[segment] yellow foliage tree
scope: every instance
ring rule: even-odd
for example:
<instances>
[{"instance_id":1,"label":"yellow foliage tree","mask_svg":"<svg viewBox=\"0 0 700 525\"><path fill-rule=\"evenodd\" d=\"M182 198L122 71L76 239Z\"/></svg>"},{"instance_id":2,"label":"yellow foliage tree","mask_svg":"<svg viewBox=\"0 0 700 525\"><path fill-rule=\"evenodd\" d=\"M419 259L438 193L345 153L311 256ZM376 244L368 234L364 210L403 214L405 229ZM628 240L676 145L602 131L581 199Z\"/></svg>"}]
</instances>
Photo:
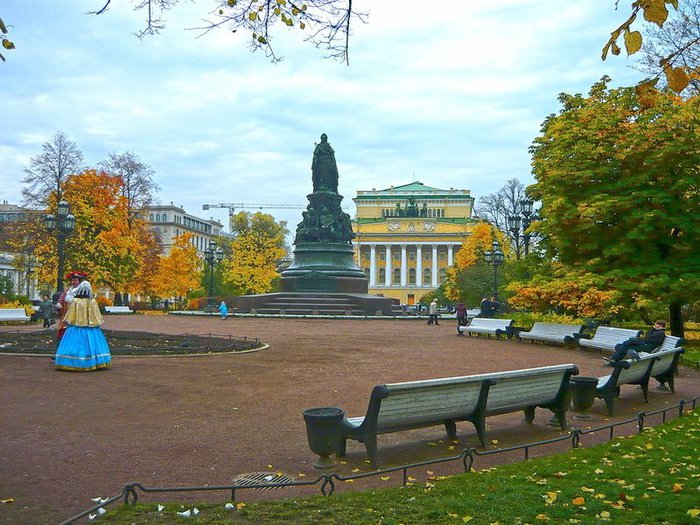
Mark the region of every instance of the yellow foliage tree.
<instances>
[{"instance_id":1,"label":"yellow foliage tree","mask_svg":"<svg viewBox=\"0 0 700 525\"><path fill-rule=\"evenodd\" d=\"M605 289L605 285L600 278L590 273L572 271L557 263L552 263L551 273L538 275L526 282L512 282L505 288L511 295L509 303L513 308L530 310L535 312L546 313L552 310L556 310L577 317L607 317L618 313L622 307L618 304L620 293L610 289Z\"/></svg>"},{"instance_id":2,"label":"yellow foliage tree","mask_svg":"<svg viewBox=\"0 0 700 525\"><path fill-rule=\"evenodd\" d=\"M276 269L276 263L285 256L285 251L279 244L278 240L261 231L251 230L241 234L231 242L232 257L223 263L224 268L223 279L225 283L233 285L243 294L257 294L270 292L274 281L278 276Z\"/></svg>"},{"instance_id":3,"label":"yellow foliage tree","mask_svg":"<svg viewBox=\"0 0 700 525\"><path fill-rule=\"evenodd\" d=\"M454 265L447 269L447 279L444 284L445 296L452 300L459 300L466 296L464 288L467 284L463 278L464 271L473 267L483 260L485 252L492 249L493 240L499 241L502 250L507 259L510 251L510 244L502 232L487 222L480 222L474 226L470 235L455 256Z\"/></svg>"},{"instance_id":4,"label":"yellow foliage tree","mask_svg":"<svg viewBox=\"0 0 700 525\"><path fill-rule=\"evenodd\" d=\"M109 286L116 292L128 291L136 273L142 264L144 254L153 238L148 236L148 224L140 219L130 221L125 198L122 194L122 179L91 169L68 177L62 190L61 198L67 201L76 220L74 232L66 238L65 252L67 269L77 268L87 272L92 282L100 286ZM57 262L56 236L43 232L44 240L35 246L34 254L40 263L38 274L40 282L49 283L54 279ZM24 234L24 238L32 238L42 230L38 222ZM56 193L49 195L49 210L56 201Z\"/></svg>"},{"instance_id":5,"label":"yellow foliage tree","mask_svg":"<svg viewBox=\"0 0 700 525\"><path fill-rule=\"evenodd\" d=\"M199 273L201 269L201 260L198 256L197 250L191 241L193 234L185 233L176 237L169 255L160 257L157 270L149 280L149 288L159 297L167 298L172 297L185 297L190 291L199 287Z\"/></svg>"}]
</instances>

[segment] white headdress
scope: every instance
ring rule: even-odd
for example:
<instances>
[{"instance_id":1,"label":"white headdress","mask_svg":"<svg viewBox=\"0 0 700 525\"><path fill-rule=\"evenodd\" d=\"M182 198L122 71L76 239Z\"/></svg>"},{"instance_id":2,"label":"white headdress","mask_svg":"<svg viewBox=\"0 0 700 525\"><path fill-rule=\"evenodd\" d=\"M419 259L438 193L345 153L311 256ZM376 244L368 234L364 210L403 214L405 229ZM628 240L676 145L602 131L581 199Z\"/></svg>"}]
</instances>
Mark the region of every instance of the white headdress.
<instances>
[{"instance_id":1,"label":"white headdress","mask_svg":"<svg viewBox=\"0 0 700 525\"><path fill-rule=\"evenodd\" d=\"M84 279L78 286L75 291L75 297L80 298L93 298L93 293L91 287L90 282Z\"/></svg>"}]
</instances>

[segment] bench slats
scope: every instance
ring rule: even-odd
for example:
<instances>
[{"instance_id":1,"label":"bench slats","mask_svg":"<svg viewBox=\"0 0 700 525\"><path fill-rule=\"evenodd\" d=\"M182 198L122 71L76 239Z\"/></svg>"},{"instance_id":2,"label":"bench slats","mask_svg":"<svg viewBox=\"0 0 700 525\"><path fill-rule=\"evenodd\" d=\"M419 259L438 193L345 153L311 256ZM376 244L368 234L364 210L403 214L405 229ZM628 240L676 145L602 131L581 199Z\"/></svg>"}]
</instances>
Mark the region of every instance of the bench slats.
<instances>
[{"instance_id":1,"label":"bench slats","mask_svg":"<svg viewBox=\"0 0 700 525\"><path fill-rule=\"evenodd\" d=\"M651 376L662 382L668 382L672 392L674 392L674 377L679 357L685 351L680 346L683 340L673 336L666 336L662 344L652 353L640 353L640 360L623 360L616 365L612 374L600 378L596 392L597 397L604 399L609 416L613 415L614 400L619 394L620 386L626 384L641 385L645 402L648 402L648 383Z\"/></svg>"},{"instance_id":2,"label":"bench slats","mask_svg":"<svg viewBox=\"0 0 700 525\"><path fill-rule=\"evenodd\" d=\"M342 423L343 441L341 455L345 453L345 440L354 439L364 443L371 461L376 465L376 443L378 434L440 425L444 423L449 436L453 437L456 430L455 421L471 421L474 425L481 443L485 445L485 416L524 410L528 422L532 421L536 406L548 408L557 414L563 430L566 424L565 415L568 405L566 393L569 377L578 373L577 366L570 364L546 367L428 380L379 385L373 389L366 415L362 417L345 418Z\"/></svg>"},{"instance_id":3,"label":"bench slats","mask_svg":"<svg viewBox=\"0 0 700 525\"><path fill-rule=\"evenodd\" d=\"M472 319L468 325L458 327L458 331L471 335L472 333L479 334L493 335L500 336L501 333L508 333L513 323L512 319L480 318L477 317Z\"/></svg>"},{"instance_id":4,"label":"bench slats","mask_svg":"<svg viewBox=\"0 0 700 525\"><path fill-rule=\"evenodd\" d=\"M579 339L578 344L583 347L593 348L593 349L613 351L616 345L630 338L638 337L642 331L637 330L603 326L599 326L591 339Z\"/></svg>"},{"instance_id":5,"label":"bench slats","mask_svg":"<svg viewBox=\"0 0 700 525\"><path fill-rule=\"evenodd\" d=\"M575 339L575 334L580 334L584 327L583 325L572 325L553 323L535 322L530 330L521 332L517 335L520 341L527 339L531 341L538 341L559 343L564 344Z\"/></svg>"},{"instance_id":6,"label":"bench slats","mask_svg":"<svg viewBox=\"0 0 700 525\"><path fill-rule=\"evenodd\" d=\"M29 322L31 318L26 313L25 308L4 308L0 310L0 322Z\"/></svg>"}]
</instances>

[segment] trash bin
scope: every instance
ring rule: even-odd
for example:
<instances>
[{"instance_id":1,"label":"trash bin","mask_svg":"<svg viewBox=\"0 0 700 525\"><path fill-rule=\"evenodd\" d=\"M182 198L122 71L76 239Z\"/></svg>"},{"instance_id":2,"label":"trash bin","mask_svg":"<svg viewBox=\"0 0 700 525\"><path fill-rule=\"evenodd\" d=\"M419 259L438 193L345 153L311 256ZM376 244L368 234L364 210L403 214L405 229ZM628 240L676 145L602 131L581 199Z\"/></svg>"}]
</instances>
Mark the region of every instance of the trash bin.
<instances>
[{"instance_id":1,"label":"trash bin","mask_svg":"<svg viewBox=\"0 0 700 525\"><path fill-rule=\"evenodd\" d=\"M308 443L310 448L314 453L319 455L319 460L312 465L316 468L323 469L334 466L334 462L328 457L334 453L339 453L342 449L342 423L345 413L342 409L335 407L321 407L304 410L303 415L306 425Z\"/></svg>"},{"instance_id":2,"label":"trash bin","mask_svg":"<svg viewBox=\"0 0 700 525\"><path fill-rule=\"evenodd\" d=\"M596 390L599 378L583 376L575 376L570 378L570 382L572 397L572 408L575 413L573 417L577 419L587 420L592 419L591 415L587 413L588 409L592 406L595 400Z\"/></svg>"}]
</instances>

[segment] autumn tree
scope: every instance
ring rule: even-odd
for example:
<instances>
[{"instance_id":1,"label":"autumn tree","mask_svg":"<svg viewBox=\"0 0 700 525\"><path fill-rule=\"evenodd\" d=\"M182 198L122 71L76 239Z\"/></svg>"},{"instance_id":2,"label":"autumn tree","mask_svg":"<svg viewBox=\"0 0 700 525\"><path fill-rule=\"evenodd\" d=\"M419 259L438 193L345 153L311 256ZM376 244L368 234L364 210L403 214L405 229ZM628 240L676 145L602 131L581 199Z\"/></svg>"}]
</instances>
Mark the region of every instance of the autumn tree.
<instances>
[{"instance_id":1,"label":"autumn tree","mask_svg":"<svg viewBox=\"0 0 700 525\"><path fill-rule=\"evenodd\" d=\"M650 90L654 90L659 78L663 74L670 89L679 93L686 89L692 79L698 79L700 72L697 67L697 62L685 63L686 59L692 56L696 56L700 47L700 38L697 32L697 27L690 31L684 30L692 27L692 20L685 21L685 12L676 13L675 20L680 22L681 31L670 31L668 45L656 64L651 64L650 71L653 75L652 79L642 82L638 87L639 96ZM669 24L669 5L678 11L679 0L634 0L631 4L631 12L629 17L617 28L612 32L610 38L603 48L602 53L602 60L606 59L609 53L619 55L621 51L620 43L624 46L627 55L635 54L642 49L644 39L641 32L632 29L640 13L646 22L662 28Z\"/></svg>"},{"instance_id":2,"label":"autumn tree","mask_svg":"<svg viewBox=\"0 0 700 525\"><path fill-rule=\"evenodd\" d=\"M513 252L518 259L524 251L524 247L520 242L522 227L516 234L508 228L508 218L512 216L523 217L523 201L528 200L524 184L514 178L507 181L505 185L495 193L479 198L474 208L475 215L495 226L499 231L504 233ZM533 235L529 238L534 242ZM521 227L526 226L521 223Z\"/></svg>"},{"instance_id":3,"label":"autumn tree","mask_svg":"<svg viewBox=\"0 0 700 525\"><path fill-rule=\"evenodd\" d=\"M107 159L99 164L100 168L107 174L120 177L123 182L122 193L126 200L127 215L131 218L142 212L153 203L154 194L160 189L153 179L154 173L153 169L132 152L127 151L121 154L111 153Z\"/></svg>"},{"instance_id":4,"label":"autumn tree","mask_svg":"<svg viewBox=\"0 0 700 525\"><path fill-rule=\"evenodd\" d=\"M697 300L700 295L700 249L697 242L700 232L700 133L700 98L685 100L674 94L656 94L657 101L651 107L641 104L635 90L630 88L610 89L608 77L592 86L589 96L560 94L561 112L544 120L541 136L536 138L531 149L536 184L527 189L533 197L542 201L540 229L543 233L549 255L576 273L598 275L603 290L617 290L632 308L648 300L668 304L672 333L682 335L681 305Z\"/></svg>"},{"instance_id":5,"label":"autumn tree","mask_svg":"<svg viewBox=\"0 0 700 525\"><path fill-rule=\"evenodd\" d=\"M179 298L185 297L191 291L199 287L199 279L202 263L198 255L196 247L192 244L192 234L184 233L174 238L170 254L166 256L161 256L156 271L150 279L148 287L157 297L168 298L174 297Z\"/></svg>"},{"instance_id":6,"label":"autumn tree","mask_svg":"<svg viewBox=\"0 0 700 525\"><path fill-rule=\"evenodd\" d=\"M63 132L59 131L53 136L51 140L43 143L42 148L42 153L30 158L29 167L25 168L25 177L22 182L26 185L22 191L25 205L38 209L46 208L49 204L49 198L53 197L54 204L60 202L63 198L64 187L69 176L80 172L84 156L75 143L70 140Z\"/></svg>"},{"instance_id":7,"label":"autumn tree","mask_svg":"<svg viewBox=\"0 0 700 525\"><path fill-rule=\"evenodd\" d=\"M493 240L499 241L502 250L507 257L510 252L507 239L503 233L492 225L485 222L480 222L475 225L469 236L455 256L454 264L447 271L447 281L443 283L444 293L447 298L455 301L459 300L472 305L478 304L483 297L492 295L493 286L493 267L487 265L484 260L484 253L492 248ZM502 284L506 283L501 279Z\"/></svg>"},{"instance_id":8,"label":"autumn tree","mask_svg":"<svg viewBox=\"0 0 700 525\"><path fill-rule=\"evenodd\" d=\"M242 294L257 294L272 291L274 281L280 277L276 270L277 263L286 256L287 252L285 241L288 232L285 221L277 222L270 214L244 212L240 212L233 217L231 222L234 238L230 245L232 254L230 259L226 259L223 264L223 278L224 282L233 286Z\"/></svg>"},{"instance_id":9,"label":"autumn tree","mask_svg":"<svg viewBox=\"0 0 700 525\"><path fill-rule=\"evenodd\" d=\"M307 0L300 4L283 0L209 0L209 16L198 29L204 32L223 27L233 32L241 30L250 35L249 46L252 51L262 50L271 61L276 62L282 59L273 48L273 30L285 29L296 29L303 32L307 35L304 39L317 47L327 49L329 56L349 63L349 40L351 25L355 20L365 22L368 13L353 10L352 0ZM135 6L135 10L144 10L146 14L145 27L138 34L139 38L153 34L157 34L164 29L166 21L164 14L178 4L181 0L142 0ZM102 6L90 13L99 15L107 12L112 0L102 0Z\"/></svg>"},{"instance_id":10,"label":"autumn tree","mask_svg":"<svg viewBox=\"0 0 700 525\"><path fill-rule=\"evenodd\" d=\"M5 50L10 50L15 49L15 45L7 36L8 30L4 22L0 18L0 43ZM4 63L6 60L4 55L0 52L0 58Z\"/></svg>"},{"instance_id":11,"label":"autumn tree","mask_svg":"<svg viewBox=\"0 0 700 525\"><path fill-rule=\"evenodd\" d=\"M642 70L652 76L656 76L660 66L666 58L676 53L674 64L696 74L689 74L689 85L686 91L691 95L700 94L700 0L678 0L678 16L669 19L661 26L651 24L645 34L645 45L640 51L641 56ZM693 41L696 45L690 45Z\"/></svg>"},{"instance_id":12,"label":"autumn tree","mask_svg":"<svg viewBox=\"0 0 700 525\"><path fill-rule=\"evenodd\" d=\"M117 295L128 290L143 261L144 255L152 241L148 240L148 225L143 219L137 219L129 226L129 216L123 191L123 179L90 169L78 174L69 176L63 185L62 196L70 205L76 220L75 232L66 238L66 262L69 267L82 269L88 273L92 281L99 286L109 286ZM35 254L41 263L38 273L39 280L48 283L56 268L56 239L44 233L45 241L37 244ZM54 193L48 199L53 203L57 197ZM38 235L42 234L41 229L36 225Z\"/></svg>"}]
</instances>

